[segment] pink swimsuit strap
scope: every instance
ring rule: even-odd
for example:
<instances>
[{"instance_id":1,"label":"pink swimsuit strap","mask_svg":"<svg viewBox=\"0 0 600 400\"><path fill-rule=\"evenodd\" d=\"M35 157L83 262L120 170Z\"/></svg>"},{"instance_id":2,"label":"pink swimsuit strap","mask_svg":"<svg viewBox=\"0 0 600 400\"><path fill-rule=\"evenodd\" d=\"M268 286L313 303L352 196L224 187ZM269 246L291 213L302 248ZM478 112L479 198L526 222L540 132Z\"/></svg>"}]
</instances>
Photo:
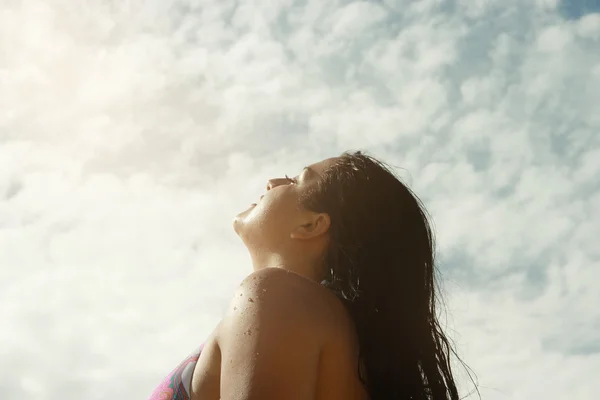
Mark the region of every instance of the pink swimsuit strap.
<instances>
[{"instance_id":1,"label":"pink swimsuit strap","mask_svg":"<svg viewBox=\"0 0 600 400\"><path fill-rule=\"evenodd\" d=\"M180 363L163 381L154 391L147 400L190 400L191 396L191 382L192 374L196 365L204 345L203 343L198 350L193 353Z\"/></svg>"}]
</instances>

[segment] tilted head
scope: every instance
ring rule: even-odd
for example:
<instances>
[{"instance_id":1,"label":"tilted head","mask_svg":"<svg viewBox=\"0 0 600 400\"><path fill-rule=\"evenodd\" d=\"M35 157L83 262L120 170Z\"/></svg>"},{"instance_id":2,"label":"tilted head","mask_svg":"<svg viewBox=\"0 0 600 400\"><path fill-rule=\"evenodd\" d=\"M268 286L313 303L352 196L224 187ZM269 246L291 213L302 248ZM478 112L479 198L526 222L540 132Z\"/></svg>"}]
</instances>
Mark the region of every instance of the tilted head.
<instances>
[{"instance_id":1,"label":"tilted head","mask_svg":"<svg viewBox=\"0 0 600 400\"><path fill-rule=\"evenodd\" d=\"M373 400L384 399L459 399L449 363L451 348L438 323L436 313L434 254L434 241L424 208L416 195L381 162L360 152L347 153L312 165L296 178L269 181L267 192L259 204L237 216L234 226L252 254L281 254L283 259L294 257L303 261L305 275L309 274L337 295L344 303L354 321L359 339L361 361L365 367L360 373Z\"/></svg>"},{"instance_id":2,"label":"tilted head","mask_svg":"<svg viewBox=\"0 0 600 400\"><path fill-rule=\"evenodd\" d=\"M255 269L277 265L314 279L322 274L322 260L329 242L330 219L328 213L311 211L302 204L303 200L318 187L325 173L333 167L338 158L331 158L307 166L297 176L271 179L267 182L266 192L257 203L252 204L249 208L236 216L233 225L236 232L250 251Z\"/></svg>"}]
</instances>

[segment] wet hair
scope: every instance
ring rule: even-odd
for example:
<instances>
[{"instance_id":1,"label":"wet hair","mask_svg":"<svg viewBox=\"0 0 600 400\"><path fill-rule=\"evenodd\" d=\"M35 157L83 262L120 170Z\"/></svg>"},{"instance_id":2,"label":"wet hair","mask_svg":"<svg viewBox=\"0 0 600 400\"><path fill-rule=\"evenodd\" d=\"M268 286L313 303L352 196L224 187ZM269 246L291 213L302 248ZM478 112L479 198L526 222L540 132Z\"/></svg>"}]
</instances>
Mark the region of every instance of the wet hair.
<instances>
[{"instance_id":1,"label":"wet hair","mask_svg":"<svg viewBox=\"0 0 600 400\"><path fill-rule=\"evenodd\" d=\"M437 274L434 264L434 237L424 207L416 195L382 162L359 151L353 153L345 152L324 172L318 182L300 200L302 205L309 210L327 213L331 219L329 246L324 256L325 277L322 284L337 295L345 305L355 325L360 347L358 373L372 400L411 399L455 400L460 399L450 364L450 356L456 354L438 322L436 311Z\"/></svg>"}]
</instances>

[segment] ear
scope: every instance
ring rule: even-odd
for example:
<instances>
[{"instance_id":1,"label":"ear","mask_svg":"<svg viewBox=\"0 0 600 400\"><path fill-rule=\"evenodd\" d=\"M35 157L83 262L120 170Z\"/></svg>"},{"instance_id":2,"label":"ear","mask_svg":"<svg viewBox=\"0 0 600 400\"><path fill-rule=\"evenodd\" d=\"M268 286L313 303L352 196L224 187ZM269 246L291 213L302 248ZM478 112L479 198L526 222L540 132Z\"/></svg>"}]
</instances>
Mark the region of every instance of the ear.
<instances>
[{"instance_id":1,"label":"ear","mask_svg":"<svg viewBox=\"0 0 600 400\"><path fill-rule=\"evenodd\" d=\"M325 213L313 213L305 223L297 227L290 235L291 239L308 240L312 239L323 235L327 233L329 229L331 222L329 215Z\"/></svg>"}]
</instances>

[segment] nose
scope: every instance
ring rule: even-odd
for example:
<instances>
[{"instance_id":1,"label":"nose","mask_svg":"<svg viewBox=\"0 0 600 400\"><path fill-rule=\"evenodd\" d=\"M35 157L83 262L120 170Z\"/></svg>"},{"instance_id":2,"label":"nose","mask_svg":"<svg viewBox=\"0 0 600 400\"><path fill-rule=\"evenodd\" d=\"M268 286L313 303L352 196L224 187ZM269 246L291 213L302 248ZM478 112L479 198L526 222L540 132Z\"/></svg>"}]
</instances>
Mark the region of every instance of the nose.
<instances>
[{"instance_id":1,"label":"nose","mask_svg":"<svg viewBox=\"0 0 600 400\"><path fill-rule=\"evenodd\" d=\"M280 178L276 179L272 179L268 180L268 182L266 188L267 191L272 189L273 188L283 184L287 182L288 181L284 178Z\"/></svg>"}]
</instances>

